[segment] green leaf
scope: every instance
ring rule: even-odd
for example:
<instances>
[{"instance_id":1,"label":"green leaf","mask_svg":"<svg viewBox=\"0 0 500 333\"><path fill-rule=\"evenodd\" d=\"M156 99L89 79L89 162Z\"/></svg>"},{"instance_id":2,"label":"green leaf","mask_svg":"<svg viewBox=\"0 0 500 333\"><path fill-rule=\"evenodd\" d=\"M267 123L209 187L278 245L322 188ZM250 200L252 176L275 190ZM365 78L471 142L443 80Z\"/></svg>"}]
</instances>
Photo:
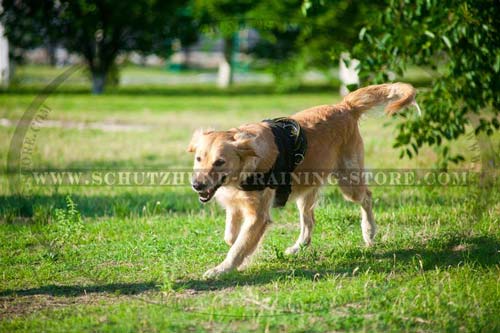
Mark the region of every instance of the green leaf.
<instances>
[{"instance_id":1,"label":"green leaf","mask_svg":"<svg viewBox=\"0 0 500 333\"><path fill-rule=\"evenodd\" d=\"M304 16L308 16L307 15L308 10L312 7L312 4L310 0L305 0L302 5L301 7L301 11Z\"/></svg>"},{"instance_id":2,"label":"green leaf","mask_svg":"<svg viewBox=\"0 0 500 333\"><path fill-rule=\"evenodd\" d=\"M359 87L359 85L355 83L354 84L350 84L345 87L347 88L349 92L351 92L358 89Z\"/></svg>"},{"instance_id":3,"label":"green leaf","mask_svg":"<svg viewBox=\"0 0 500 333\"><path fill-rule=\"evenodd\" d=\"M366 33L366 29L367 31L366 27L363 27L360 31L358 36L361 41L363 40Z\"/></svg>"},{"instance_id":4,"label":"green leaf","mask_svg":"<svg viewBox=\"0 0 500 333\"><path fill-rule=\"evenodd\" d=\"M496 56L494 66L493 64L493 68L494 72L498 73L500 70L500 54L499 52Z\"/></svg>"},{"instance_id":5,"label":"green leaf","mask_svg":"<svg viewBox=\"0 0 500 333\"><path fill-rule=\"evenodd\" d=\"M434 39L435 38L435 34L428 30L427 30L423 33L429 37Z\"/></svg>"},{"instance_id":6,"label":"green leaf","mask_svg":"<svg viewBox=\"0 0 500 333\"><path fill-rule=\"evenodd\" d=\"M451 44L450 40L444 35L441 36L441 37L444 42L449 49L451 50L452 47Z\"/></svg>"},{"instance_id":7,"label":"green leaf","mask_svg":"<svg viewBox=\"0 0 500 333\"><path fill-rule=\"evenodd\" d=\"M416 144L414 143L412 143L411 146L412 146L414 151L417 156L419 151L419 150Z\"/></svg>"}]
</instances>

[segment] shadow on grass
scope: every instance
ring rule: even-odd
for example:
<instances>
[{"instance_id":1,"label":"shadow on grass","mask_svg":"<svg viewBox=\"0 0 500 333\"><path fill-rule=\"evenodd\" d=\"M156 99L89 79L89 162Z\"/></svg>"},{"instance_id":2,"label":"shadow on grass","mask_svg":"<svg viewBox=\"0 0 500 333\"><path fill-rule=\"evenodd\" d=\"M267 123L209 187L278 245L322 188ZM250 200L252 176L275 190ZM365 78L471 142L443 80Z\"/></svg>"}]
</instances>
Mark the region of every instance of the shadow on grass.
<instances>
[{"instance_id":1,"label":"shadow on grass","mask_svg":"<svg viewBox=\"0 0 500 333\"><path fill-rule=\"evenodd\" d=\"M91 192L87 194L80 190L76 193L70 193L72 188L68 187L69 194L83 217L91 217L110 216L120 218L167 214L173 212L185 213L202 209L196 195L188 188L182 189L178 187L174 189L166 187L161 191L145 191L139 194L134 187L129 189L123 187L118 191L110 190L110 194ZM68 195L63 188L62 193L49 193L45 194L39 193L28 196L10 195L0 195L0 218L9 222L15 222L17 218L22 222L39 222L44 223L54 213L55 209L66 209L66 199ZM376 209L392 208L398 209L409 203L419 202L423 205L447 205L465 202L470 199L464 195L459 198L447 198L437 193L419 191L421 192L399 198L395 204L392 196L377 198ZM357 206L344 200L339 190L329 191L323 194L323 201L321 206L331 205L356 208L355 218L358 219ZM396 193L401 189L387 189ZM94 191L91 186L88 191Z\"/></svg>"},{"instance_id":2,"label":"shadow on grass","mask_svg":"<svg viewBox=\"0 0 500 333\"><path fill-rule=\"evenodd\" d=\"M416 205L427 206L443 206L448 207L451 205L459 205L471 201L471 196L466 194L466 189L462 188L454 189L457 195L453 196L449 195L442 195L446 188L426 187L422 186L417 188L413 186L371 186L374 201L373 205L375 209L395 209L408 208ZM345 200L338 187L333 187L333 189L322 194L323 205L340 205L348 207L359 207Z\"/></svg>"},{"instance_id":3,"label":"shadow on grass","mask_svg":"<svg viewBox=\"0 0 500 333\"><path fill-rule=\"evenodd\" d=\"M39 295L62 296L72 296L72 297L84 295L92 293L110 293L120 295L134 295L143 293L149 291L155 291L159 290L155 282L146 282L142 283L117 283L101 285L91 285L85 286L71 285L65 286L51 285L43 286L36 288L0 291L0 297L11 296L30 296Z\"/></svg>"},{"instance_id":4,"label":"shadow on grass","mask_svg":"<svg viewBox=\"0 0 500 333\"><path fill-rule=\"evenodd\" d=\"M345 259L330 265L326 256L316 261L310 257L306 256L295 258L284 258L279 261L285 263L289 267L293 267L286 270L278 270L266 269L248 273L232 273L217 279L204 280L200 279L190 279L177 281L174 286L174 290L192 289L199 291L209 291L220 290L240 286L264 285L277 281L295 279L318 280L330 275L343 275L347 277L355 277L355 271L364 272L368 271L376 273L392 273L427 271L437 268L444 268L457 267L467 262L474 267L486 267L498 265L500 261L500 241L492 237L483 236L479 237L462 237L458 236L448 237L444 234L443 239L439 238L432 239L413 248L403 249L374 250L361 248L342 254ZM273 262L272 267L279 266Z\"/></svg>"},{"instance_id":5,"label":"shadow on grass","mask_svg":"<svg viewBox=\"0 0 500 333\"><path fill-rule=\"evenodd\" d=\"M172 212L187 212L199 209L200 205L196 195L187 191L175 191L167 190L163 192L149 193L136 193L130 192L103 194L69 194L83 217L111 216L121 218L166 214ZM59 194L37 194L29 196L5 195L0 195L0 218L12 222L30 220L35 223L48 223L56 209L65 209L67 193Z\"/></svg>"},{"instance_id":6,"label":"shadow on grass","mask_svg":"<svg viewBox=\"0 0 500 333\"><path fill-rule=\"evenodd\" d=\"M368 271L376 273L396 273L409 272L414 274L420 270L427 271L437 268L446 268L455 267L467 263L475 267L488 267L500 264L500 243L497 239L490 237L448 237L444 234L444 239L436 238L409 249L369 250L361 248L343 253L342 259L335 264L329 264L328 256L324 255L318 260L306 255L295 258L285 258L272 260L272 265L275 269L270 268L240 273L232 273L217 279L204 280L200 279L191 279L181 280L174 283L173 289L180 292L186 289L190 289L198 291L214 291L232 288L238 286L250 286L263 285L279 281L290 280L318 280L323 279L329 275L342 275L346 277L356 278L354 271L364 272ZM64 296L78 296L93 293L108 293L134 295L159 290L159 282L119 283L81 286L77 285L50 285L27 289L7 290L0 292L0 297L11 296L28 296L39 295ZM288 266L286 270L280 270L278 266ZM397 265L393 262L395 257ZM421 267L418 260L422 262Z\"/></svg>"}]
</instances>

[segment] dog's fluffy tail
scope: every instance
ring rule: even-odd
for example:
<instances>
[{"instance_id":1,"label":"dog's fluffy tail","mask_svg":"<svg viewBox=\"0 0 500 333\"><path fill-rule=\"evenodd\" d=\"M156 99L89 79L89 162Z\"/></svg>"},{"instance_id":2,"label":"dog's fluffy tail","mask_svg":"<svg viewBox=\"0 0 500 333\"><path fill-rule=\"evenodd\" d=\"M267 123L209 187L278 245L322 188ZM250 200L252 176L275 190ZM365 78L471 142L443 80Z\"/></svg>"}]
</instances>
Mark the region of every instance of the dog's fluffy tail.
<instances>
[{"instance_id":1,"label":"dog's fluffy tail","mask_svg":"<svg viewBox=\"0 0 500 333\"><path fill-rule=\"evenodd\" d=\"M361 88L345 96L343 102L356 117L360 117L362 113L378 105L387 104L385 111L388 115L392 115L403 108L409 105L415 104L415 98L416 90L412 85L404 83L387 83L389 84L373 85Z\"/></svg>"}]
</instances>

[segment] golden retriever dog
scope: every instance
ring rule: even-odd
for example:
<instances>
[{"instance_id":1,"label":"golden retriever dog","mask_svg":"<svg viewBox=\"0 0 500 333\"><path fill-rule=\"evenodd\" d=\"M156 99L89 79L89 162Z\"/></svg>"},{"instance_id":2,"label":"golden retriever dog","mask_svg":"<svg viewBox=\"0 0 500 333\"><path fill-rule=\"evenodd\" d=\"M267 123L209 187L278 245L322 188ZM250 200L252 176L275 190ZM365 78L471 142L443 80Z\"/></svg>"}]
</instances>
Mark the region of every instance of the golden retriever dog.
<instances>
[{"instance_id":1,"label":"golden retriever dog","mask_svg":"<svg viewBox=\"0 0 500 333\"><path fill-rule=\"evenodd\" d=\"M204 276L210 278L243 267L245 262L257 247L267 227L271 222L270 212L276 193L276 188L267 187L257 190L241 190L241 175L256 172L266 172L272 168L280 153L275 137L268 122L264 122L249 124L225 131L195 131L187 151L194 153L194 170L192 180L193 189L198 193L201 202L206 203L214 197L224 208L226 212L224 240L230 247L226 257L220 264L206 272ZM355 170L364 171L364 152L363 143L358 126L358 120L364 112L378 105L387 104L386 113L391 115L405 107L415 103L415 90L411 85L403 83L394 83L368 86L357 90L349 94L338 104L317 106L294 114L288 118L298 123L307 141L307 149L300 164L294 168L293 173L314 170ZM303 247L309 245L315 221L314 210L320 184L300 184L293 178L291 182L291 192L287 201L295 201L299 210L300 222L300 233L295 243L286 250L286 254L295 254ZM376 227L372 207L372 195L363 182L354 185L348 182L339 182L340 189L347 200L360 204L361 208L361 231L366 246L373 245Z\"/></svg>"}]
</instances>

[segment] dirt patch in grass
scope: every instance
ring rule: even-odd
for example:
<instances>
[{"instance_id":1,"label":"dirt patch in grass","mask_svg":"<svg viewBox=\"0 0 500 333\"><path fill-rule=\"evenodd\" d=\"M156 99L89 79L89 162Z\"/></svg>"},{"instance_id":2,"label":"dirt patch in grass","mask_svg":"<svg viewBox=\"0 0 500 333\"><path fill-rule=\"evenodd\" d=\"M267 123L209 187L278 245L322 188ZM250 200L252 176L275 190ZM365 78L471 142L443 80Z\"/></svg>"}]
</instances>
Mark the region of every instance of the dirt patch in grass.
<instances>
[{"instance_id":1,"label":"dirt patch in grass","mask_svg":"<svg viewBox=\"0 0 500 333\"><path fill-rule=\"evenodd\" d=\"M44 295L16 296L0 297L0 319L9 318L19 316L23 316L42 310L60 308L75 305L91 305L121 302L129 299L134 296L126 295L102 294L90 294L75 297Z\"/></svg>"},{"instance_id":2,"label":"dirt patch in grass","mask_svg":"<svg viewBox=\"0 0 500 333\"><path fill-rule=\"evenodd\" d=\"M59 309L70 306L91 305L107 305L125 302L135 301L139 301L151 304L166 304L171 298L180 299L196 296L199 292L192 289L187 289L180 292L172 293L168 293L156 291L146 291L140 294L126 295L121 295L114 293L91 293L74 296L59 296L43 294L27 295L0 296L0 319L5 319L28 315L38 311Z\"/></svg>"}]
</instances>

